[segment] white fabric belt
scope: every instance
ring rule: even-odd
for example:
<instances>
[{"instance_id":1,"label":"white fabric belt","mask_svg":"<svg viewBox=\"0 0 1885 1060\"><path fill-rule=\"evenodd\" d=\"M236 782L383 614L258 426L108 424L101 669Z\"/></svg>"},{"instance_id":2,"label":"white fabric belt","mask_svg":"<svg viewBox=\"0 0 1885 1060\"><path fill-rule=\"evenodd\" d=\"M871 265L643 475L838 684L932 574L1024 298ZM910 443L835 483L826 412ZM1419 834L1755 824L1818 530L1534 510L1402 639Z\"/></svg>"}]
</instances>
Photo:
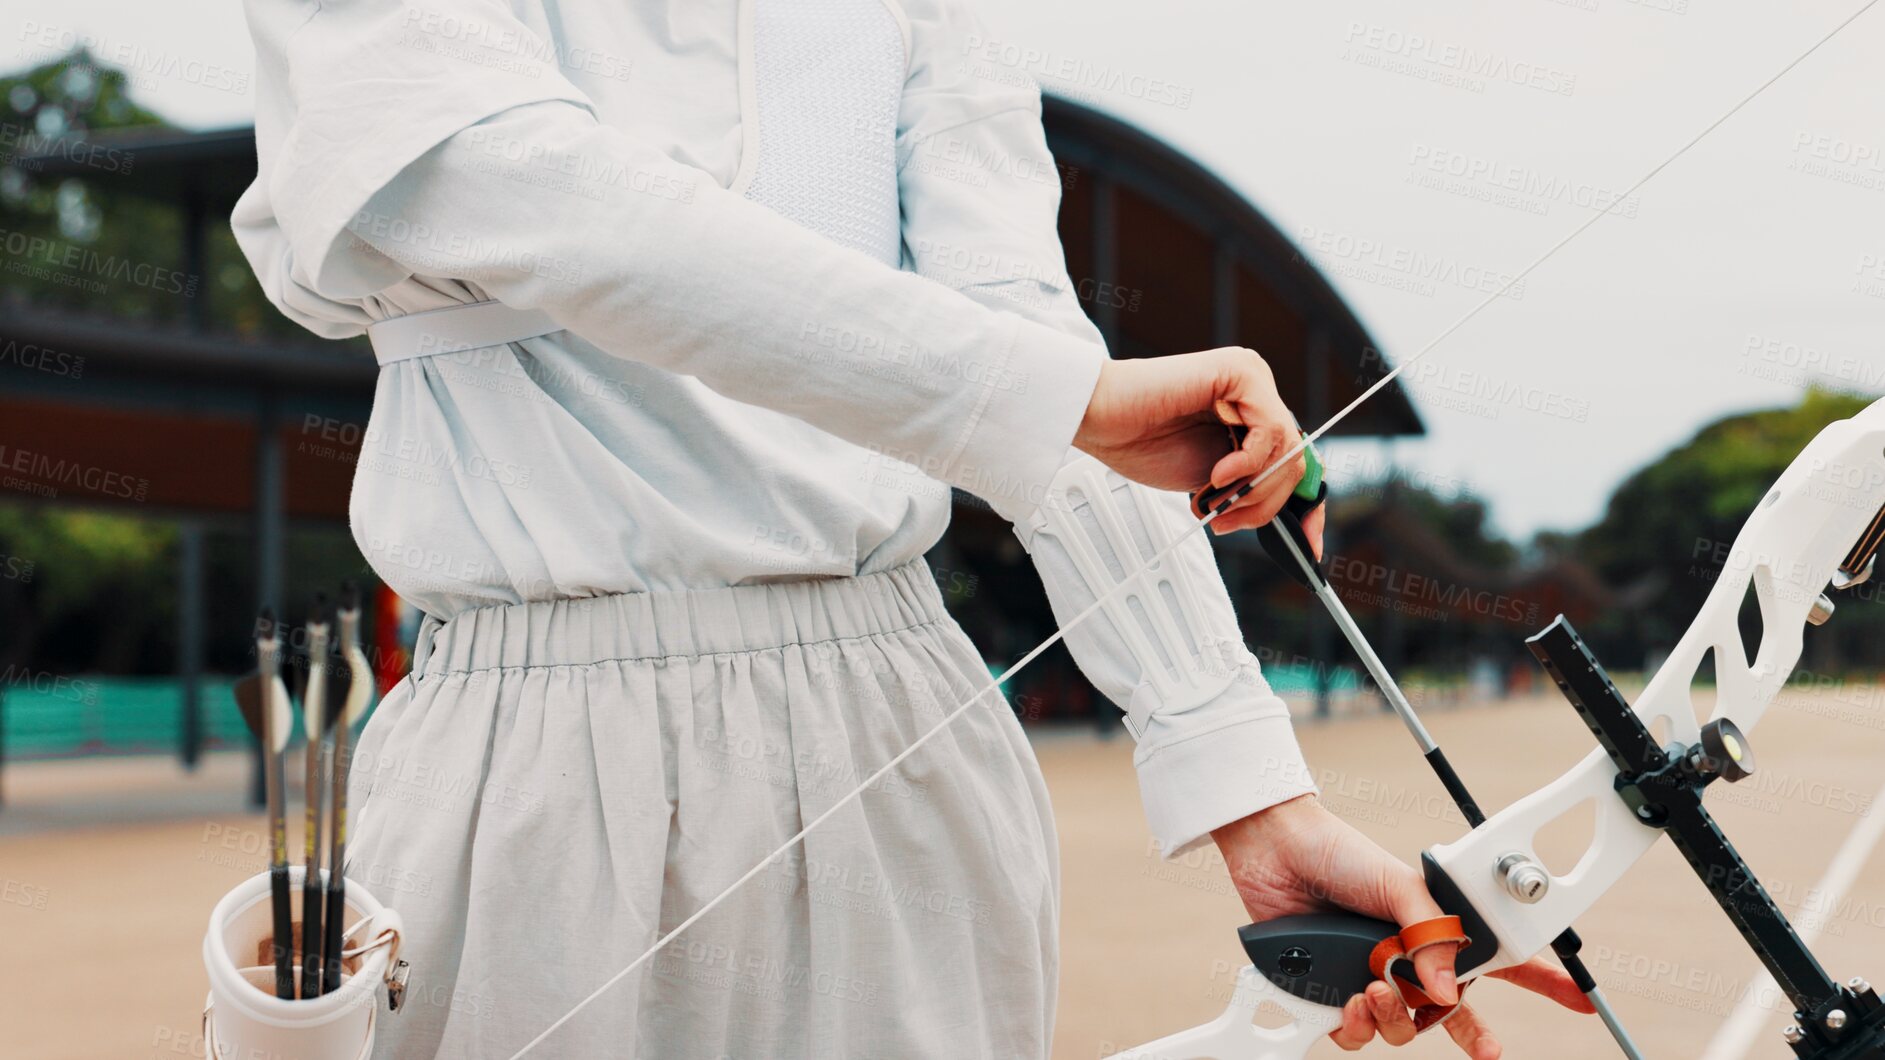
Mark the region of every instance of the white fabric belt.
<instances>
[{"instance_id":1,"label":"white fabric belt","mask_svg":"<svg viewBox=\"0 0 1885 1060\"><path fill-rule=\"evenodd\" d=\"M545 311L534 309L517 309L495 300L443 307L389 318L369 324L367 333L380 366L440 354L502 345L563 330Z\"/></svg>"}]
</instances>

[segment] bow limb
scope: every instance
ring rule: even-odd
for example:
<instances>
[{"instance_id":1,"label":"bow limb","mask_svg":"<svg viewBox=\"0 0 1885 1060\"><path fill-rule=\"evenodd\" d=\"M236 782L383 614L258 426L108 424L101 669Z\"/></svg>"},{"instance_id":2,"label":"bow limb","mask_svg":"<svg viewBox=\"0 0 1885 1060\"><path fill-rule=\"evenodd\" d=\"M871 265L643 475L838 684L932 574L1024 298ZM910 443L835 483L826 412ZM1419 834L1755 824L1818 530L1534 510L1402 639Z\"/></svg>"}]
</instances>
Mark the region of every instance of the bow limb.
<instances>
[{"instance_id":1,"label":"bow limb","mask_svg":"<svg viewBox=\"0 0 1885 1060\"><path fill-rule=\"evenodd\" d=\"M1709 721L1726 718L1744 731L1752 729L1787 684L1802 653L1804 629L1851 549L1885 509L1885 400L1826 428L1780 477L1740 532L1717 582L1697 618L1633 707L1652 731L1661 721L1669 739L1694 745L1702 725L1692 701L1693 685L1707 656L1713 653L1717 700ZM1637 821L1615 790L1618 767L1599 749L1559 779L1516 802L1455 842L1432 848L1431 857L1495 934L1500 950L1478 973L1520 964L1540 952L1605 893L1656 843L1662 833ZM1537 861L1536 836L1550 823L1587 802L1595 804L1596 826L1590 846L1570 871L1551 878L1543 896L1528 905L1501 884L1496 865L1515 852ZM1762 634L1757 654L1749 660L1738 618L1750 590L1758 602Z\"/></svg>"},{"instance_id":2,"label":"bow limb","mask_svg":"<svg viewBox=\"0 0 1885 1060\"><path fill-rule=\"evenodd\" d=\"M1240 970L1228 1008L1214 1021L1114 1055L1113 1060L1302 1060L1317 1041L1342 1025L1342 1009L1307 1002L1276 987L1249 965ZM1257 1025L1259 1010L1266 1005L1273 1005L1291 1019L1290 1023L1274 1028Z\"/></svg>"}]
</instances>

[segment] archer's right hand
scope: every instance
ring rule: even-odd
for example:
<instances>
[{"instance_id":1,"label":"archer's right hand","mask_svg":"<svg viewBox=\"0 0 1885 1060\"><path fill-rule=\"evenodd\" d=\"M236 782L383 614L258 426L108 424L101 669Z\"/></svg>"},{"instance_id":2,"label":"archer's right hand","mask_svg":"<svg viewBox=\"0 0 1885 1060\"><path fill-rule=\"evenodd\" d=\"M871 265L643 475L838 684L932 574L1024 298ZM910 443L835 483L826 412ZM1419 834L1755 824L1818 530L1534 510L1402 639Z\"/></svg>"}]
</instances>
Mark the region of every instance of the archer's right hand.
<instances>
[{"instance_id":1,"label":"archer's right hand","mask_svg":"<svg viewBox=\"0 0 1885 1060\"><path fill-rule=\"evenodd\" d=\"M1220 487L1263 473L1299 442L1298 423L1279 395L1269 365L1253 350L1231 347L1181 355L1105 362L1073 444L1124 476L1159 489L1190 493L1207 486ZM1307 469L1300 452L1211 525L1219 533L1265 525L1281 510ZM1226 423L1248 428L1242 449L1226 453Z\"/></svg>"}]
</instances>

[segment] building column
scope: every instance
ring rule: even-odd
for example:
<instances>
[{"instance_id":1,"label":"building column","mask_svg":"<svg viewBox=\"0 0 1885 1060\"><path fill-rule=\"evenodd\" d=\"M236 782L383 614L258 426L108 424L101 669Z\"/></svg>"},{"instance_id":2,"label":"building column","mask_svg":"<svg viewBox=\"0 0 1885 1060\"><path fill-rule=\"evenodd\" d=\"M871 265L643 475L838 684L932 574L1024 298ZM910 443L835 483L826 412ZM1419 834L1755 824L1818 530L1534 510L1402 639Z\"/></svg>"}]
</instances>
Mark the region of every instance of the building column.
<instances>
[{"instance_id":1,"label":"building column","mask_svg":"<svg viewBox=\"0 0 1885 1060\"><path fill-rule=\"evenodd\" d=\"M179 557L178 568L179 587L178 670L181 687L179 756L186 769L193 771L199 763L203 734L201 684L205 631L204 602L204 530L197 520L184 520L178 528Z\"/></svg>"},{"instance_id":2,"label":"building column","mask_svg":"<svg viewBox=\"0 0 1885 1060\"><path fill-rule=\"evenodd\" d=\"M285 629L287 625L283 607L283 562L285 527L285 457L279 442L279 404L276 395L269 393L262 396L255 419L255 535L258 608L270 609ZM258 740L254 755L254 766L250 795L252 805L261 806L265 800L265 756ZM283 660L287 655L287 637L284 637Z\"/></svg>"},{"instance_id":3,"label":"building column","mask_svg":"<svg viewBox=\"0 0 1885 1060\"><path fill-rule=\"evenodd\" d=\"M1102 172L1092 175L1092 213L1091 217L1093 282L1095 290L1110 290L1118 281L1118 245L1116 215L1116 183ZM1110 351L1117 345L1118 309L1109 298L1097 298L1093 301L1094 321Z\"/></svg>"},{"instance_id":4,"label":"building column","mask_svg":"<svg viewBox=\"0 0 1885 1060\"><path fill-rule=\"evenodd\" d=\"M1237 301L1236 269L1238 260L1235 248L1226 241L1215 244L1212 262L1212 343L1219 348L1240 345L1238 338L1239 319Z\"/></svg>"},{"instance_id":5,"label":"building column","mask_svg":"<svg viewBox=\"0 0 1885 1060\"><path fill-rule=\"evenodd\" d=\"M198 332L208 331L208 319L209 280L205 274L206 262L205 242L209 211L204 190L198 181L190 181L186 186L183 205L183 256L182 269L186 283L194 278L195 286L187 301L186 318L191 330Z\"/></svg>"}]
</instances>

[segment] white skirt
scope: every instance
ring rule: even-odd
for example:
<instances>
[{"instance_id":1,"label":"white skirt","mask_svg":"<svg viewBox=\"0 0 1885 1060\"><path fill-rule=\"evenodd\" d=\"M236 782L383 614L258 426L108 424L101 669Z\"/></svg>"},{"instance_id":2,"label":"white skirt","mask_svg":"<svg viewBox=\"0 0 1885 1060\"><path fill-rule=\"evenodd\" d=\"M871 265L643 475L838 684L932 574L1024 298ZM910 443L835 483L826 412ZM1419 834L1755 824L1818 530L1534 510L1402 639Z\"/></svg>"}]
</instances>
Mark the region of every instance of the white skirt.
<instances>
[{"instance_id":1,"label":"white skirt","mask_svg":"<svg viewBox=\"0 0 1885 1060\"><path fill-rule=\"evenodd\" d=\"M392 691L367 725L352 760L350 804L356 809L348 872L403 914L412 972L405 1007L381 1021L377 1058L507 1058L987 683L983 661L945 609L926 565L919 560L884 573L850 578L501 606L469 611L422 631L413 676ZM1036 760L1010 708L994 693L530 1053L533 1058L1046 1057L1056 990L1058 862L1050 806Z\"/></svg>"}]
</instances>

